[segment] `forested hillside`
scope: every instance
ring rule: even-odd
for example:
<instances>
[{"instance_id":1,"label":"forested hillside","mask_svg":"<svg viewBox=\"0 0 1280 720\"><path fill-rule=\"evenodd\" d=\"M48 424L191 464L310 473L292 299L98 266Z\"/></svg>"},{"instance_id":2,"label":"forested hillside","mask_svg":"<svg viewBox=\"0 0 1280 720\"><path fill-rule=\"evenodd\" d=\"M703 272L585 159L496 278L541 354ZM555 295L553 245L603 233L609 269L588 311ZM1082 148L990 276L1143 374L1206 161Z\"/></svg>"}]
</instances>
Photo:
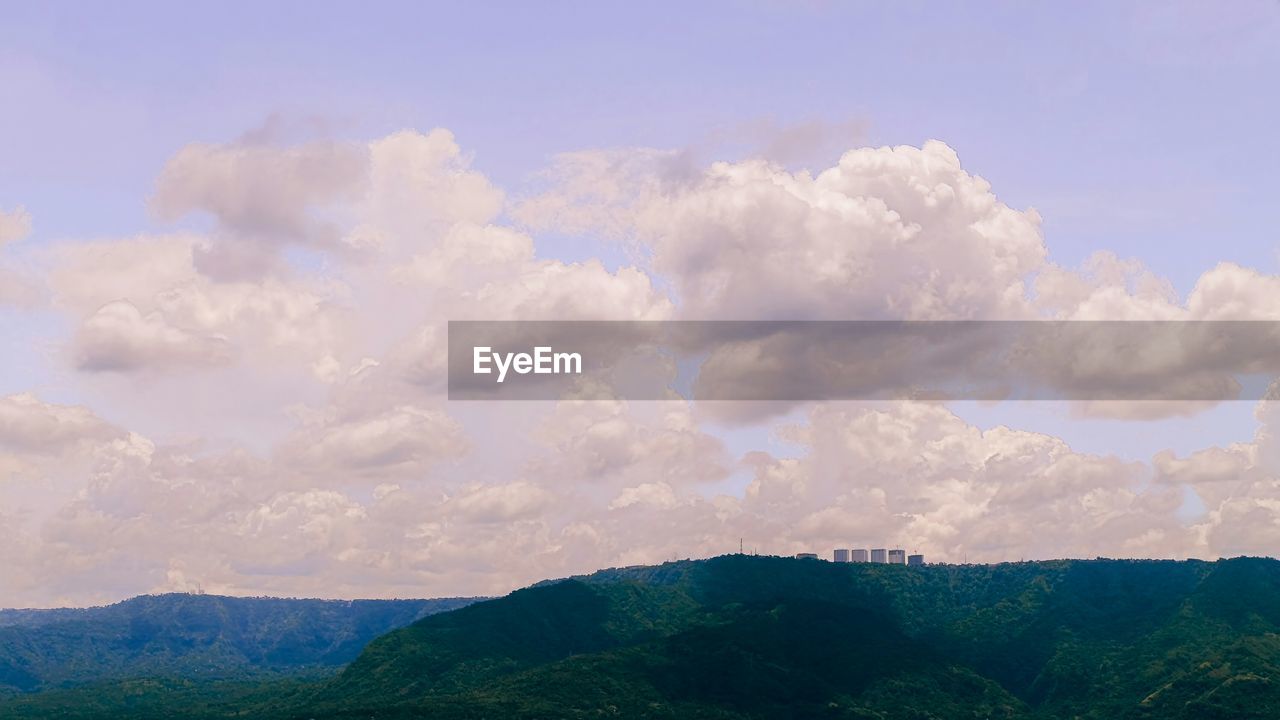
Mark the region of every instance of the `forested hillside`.
<instances>
[{"instance_id":1,"label":"forested hillside","mask_svg":"<svg viewBox=\"0 0 1280 720\"><path fill-rule=\"evenodd\" d=\"M616 570L536 586L421 620L376 639L339 675L309 681L108 684L86 689L29 695L0 708L9 717L167 717L180 709L185 717L324 718L850 718L894 720L973 718L1188 720L1280 717L1280 561L1247 558L1210 562L1096 560L925 567L855 564L740 555Z\"/></svg>"},{"instance_id":2,"label":"forested hillside","mask_svg":"<svg viewBox=\"0 0 1280 720\"><path fill-rule=\"evenodd\" d=\"M198 679L227 679L337 668L353 660L371 639L435 612L462 607L468 599L339 601L225 597L208 595L169 594L139 597L109 606L72 610L0 611L0 696L44 690L112 679L155 677Z\"/></svg>"},{"instance_id":3,"label":"forested hillside","mask_svg":"<svg viewBox=\"0 0 1280 720\"><path fill-rule=\"evenodd\" d=\"M317 694L306 714L354 717L370 709L431 717L556 717L603 714L628 717L1105 718L1207 718L1280 717L1280 562L1247 558L1219 562L1077 561L915 568L737 556L614 571L539 587L417 623L373 642L361 657Z\"/></svg>"}]
</instances>

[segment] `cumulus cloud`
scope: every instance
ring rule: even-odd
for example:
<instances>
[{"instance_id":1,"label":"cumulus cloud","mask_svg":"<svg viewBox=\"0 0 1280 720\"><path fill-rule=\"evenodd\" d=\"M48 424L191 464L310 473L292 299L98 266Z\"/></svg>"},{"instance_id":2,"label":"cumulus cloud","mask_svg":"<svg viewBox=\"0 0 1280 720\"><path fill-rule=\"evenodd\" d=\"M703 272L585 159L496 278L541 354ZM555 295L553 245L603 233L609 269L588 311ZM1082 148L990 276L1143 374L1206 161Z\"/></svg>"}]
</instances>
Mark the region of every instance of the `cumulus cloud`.
<instances>
[{"instance_id":1,"label":"cumulus cloud","mask_svg":"<svg viewBox=\"0 0 1280 720\"><path fill-rule=\"evenodd\" d=\"M436 341L446 320L464 317L505 318L659 318L671 314L671 302L643 271L626 267L610 270L595 260L571 263L536 258L532 237L497 222L505 197L471 162L447 129L422 133L405 130L360 146L317 143L282 148L253 143L187 146L170 161L160 179L153 204L167 218L202 209L216 216L219 225L209 237L135 239L67 249L55 276L60 297L85 314L112 300L130 299L144 316L156 310L169 326L200 336L219 335L237 356L261 351L265 335L286 342L269 344L302 350L317 376L335 382L365 358L386 356L425 386L437 384L442 348ZM288 242L325 253L327 285L307 278L311 274L282 263L277 249ZM105 281L84 277L87 267L104 263L118 271ZM253 266L253 272L210 272L214 255L234 266ZM348 328L337 328L341 308L371 319Z\"/></svg>"},{"instance_id":2,"label":"cumulus cloud","mask_svg":"<svg viewBox=\"0 0 1280 720\"><path fill-rule=\"evenodd\" d=\"M538 579L606 566L732 551L739 538L758 551L784 553L852 546L901 546L924 552L933 560L991 561L1068 555L1203 556L1261 548L1269 539L1263 530L1244 535L1239 520L1273 511L1275 482L1263 472L1237 479L1241 460L1158 457L1151 466L1074 451L1057 438L1000 427L981 431L938 405L894 404L825 406L780 432L805 452L796 458L753 453L738 466L749 478L744 493L712 494L698 480L718 481L728 469L718 441L700 434L674 406L647 419L619 412L590 413L573 429L544 417L545 442L556 462L527 461L518 478L480 484L437 464L408 468L394 460L423 450L365 454L363 446L388 449L421 437L396 436L393 420L372 429L362 425L341 442L325 443L325 462L308 466L287 453L264 461L242 452L204 454L117 434L95 441L87 483L24 539L34 556L59 559L21 569L31 580L9 593L34 599L55 583L82 599L197 582L207 590L395 595L495 592ZM1188 525L1177 519L1184 487L1226 487L1201 522ZM354 468L382 481L371 494L342 486ZM579 445L570 439L584 428L596 438ZM590 410L587 405L562 409L575 414ZM564 474L577 466L587 477Z\"/></svg>"},{"instance_id":3,"label":"cumulus cloud","mask_svg":"<svg viewBox=\"0 0 1280 720\"><path fill-rule=\"evenodd\" d=\"M365 200L366 211L373 222L411 248L459 223L487 224L502 210L504 194L481 173L470 168L470 158L464 154L450 130L436 129L424 134L407 130L387 136L370 144L371 163L369 192Z\"/></svg>"},{"instance_id":4,"label":"cumulus cloud","mask_svg":"<svg viewBox=\"0 0 1280 720\"><path fill-rule=\"evenodd\" d=\"M525 203L519 215L535 227L593 228L630 237L652 249L654 270L673 281L684 317L700 319L918 319L1026 317L1025 284L1028 274L1042 266L1046 253L1037 212L1013 210L998 199L986 181L964 170L954 149L935 140L922 147L865 148L848 151L835 166L815 175L790 172L764 161L722 163L691 170L672 165L673 156L650 152L581 153L563 158L558 187Z\"/></svg>"},{"instance_id":5,"label":"cumulus cloud","mask_svg":"<svg viewBox=\"0 0 1280 720\"><path fill-rule=\"evenodd\" d=\"M1164 553L1182 555L1193 549L1171 514L1180 501L1171 489L1147 487L1142 466L1112 458L1076 453L1057 438L999 427L984 432L965 423L947 409L934 405L897 403L880 406L829 406L814 410L808 422L789 431L811 449L808 456L799 460L756 458L756 475L744 502L748 509L793 517L783 536L795 546L817 547L891 545L919 549L936 558L993 561L1031 557L1107 555L1128 543L1130 554ZM1140 547L1154 531L1164 539L1162 544Z\"/></svg>"},{"instance_id":6,"label":"cumulus cloud","mask_svg":"<svg viewBox=\"0 0 1280 720\"><path fill-rule=\"evenodd\" d=\"M672 286L680 319L821 320L1051 319L1078 321L1203 321L1276 319L1274 277L1225 262L1205 273L1186 297L1140 262L1100 251L1075 269L1049 263L1036 210L1009 208L985 180L963 167L955 150L934 140L919 147L858 148L845 153L835 165L813 175L757 160L699 165L685 153L650 150L586 151L564 155L550 175L551 188L522 202L515 214L532 228L575 233L598 233L637 245L651 256L651 269ZM1182 343L1154 341L1137 363L1131 353L1110 353L1110 367L1098 365L1097 342L1081 346L1071 338L1041 348L1030 362L1040 379L1069 397L1081 397L1076 413L1136 419L1192 414L1238 393L1236 375L1273 364L1268 337L1218 356L1189 329ZM756 358L753 367L791 367L783 358L794 356L797 344L768 338L738 343L715 359L716 378L702 378L705 387L771 388L780 383L807 385L809 392L761 393L765 396L829 397L809 386L834 365L822 358L784 378L734 377L735 358ZM786 410L785 405L733 406L734 416L751 419ZM1124 400L1101 399L1095 385L1119 382L1128 393ZM970 364L988 368L991 358L978 353Z\"/></svg>"},{"instance_id":7,"label":"cumulus cloud","mask_svg":"<svg viewBox=\"0 0 1280 720\"><path fill-rule=\"evenodd\" d=\"M500 485L482 486L469 490L452 500L452 504L461 518L474 522L487 523L499 523L534 517L548 508L554 497L548 490L532 483L522 481Z\"/></svg>"},{"instance_id":8,"label":"cumulus cloud","mask_svg":"<svg viewBox=\"0 0 1280 720\"><path fill-rule=\"evenodd\" d=\"M9 570L0 605L103 601L150 590L201 587L214 592L390 596L498 593L527 582L602 567L735 551L739 541L763 552L825 551L836 546L901 545L941 560L994 560L1071 555L1198 556L1265 550L1273 545L1280 461L1267 415L1255 441L1139 463L1075 451L1060 439L1010 428L978 429L937 403L818 405L773 430L795 453L755 445L708 424L699 404L610 400L464 405L442 401L449 319L1271 319L1277 278L1228 263L1207 271L1186 298L1137 262L1100 254L1078 269L1049 264L1037 212L1010 207L946 145L853 149L816 175L758 159L703 165L687 153L645 150L576 153L561 160L549 190L513 207L448 131L401 132L363 144L310 143L284 148L249 140L181 149L163 170L152 205L166 219L202 211L215 219L210 232L56 244L47 254L52 307L70 323L66 352L81 369L71 384L97 398L114 376L142 377L130 390L170 379L153 408L119 395L102 410L164 428L164 434L123 428L81 408L21 395L0 399L0 558ZM544 257L535 236L542 230L591 232L632 245L636 267ZM268 429L244 444L199 432L190 409L198 393L218 395L235 423L260 423ZM1185 493L1200 497L1205 513L1186 520ZM280 251L289 245L311 253L301 262Z\"/></svg>"},{"instance_id":9,"label":"cumulus cloud","mask_svg":"<svg viewBox=\"0 0 1280 720\"><path fill-rule=\"evenodd\" d=\"M81 369L93 371L129 371L156 365L171 368L186 366L221 365L229 361L226 338L216 336L199 336L170 325L160 313L156 312L143 316L136 306L127 301L115 301L102 307L80 326L76 340L76 365Z\"/></svg>"},{"instance_id":10,"label":"cumulus cloud","mask_svg":"<svg viewBox=\"0 0 1280 720\"><path fill-rule=\"evenodd\" d=\"M267 277L256 281L217 282L198 272L193 254L201 241L190 236L158 236L65 245L53 250L55 266L50 276L54 304L78 320L71 353L79 369L129 372L227 365L239 357L264 365L297 362L306 366L334 353L344 317L338 302L341 290L323 280Z\"/></svg>"},{"instance_id":11,"label":"cumulus cloud","mask_svg":"<svg viewBox=\"0 0 1280 720\"><path fill-rule=\"evenodd\" d=\"M320 142L284 147L242 141L225 145L194 144L183 147L164 165L150 206L161 219L173 220L193 212L206 212L216 220L216 228L209 241L194 247L194 264L202 272L216 279L255 280L280 266L279 249L288 244L348 252L356 248L343 242L345 207L359 197L368 181L369 152L366 146L352 143Z\"/></svg>"},{"instance_id":12,"label":"cumulus cloud","mask_svg":"<svg viewBox=\"0 0 1280 720\"><path fill-rule=\"evenodd\" d=\"M73 444L110 439L119 436L122 432L101 419L85 407L45 403L31 393L0 397L0 446L11 451L55 455Z\"/></svg>"},{"instance_id":13,"label":"cumulus cloud","mask_svg":"<svg viewBox=\"0 0 1280 720\"><path fill-rule=\"evenodd\" d=\"M629 507L635 505L647 505L663 509L671 508L678 504L679 500L673 488L665 482L650 482L623 489L615 499L608 505L608 509L613 510Z\"/></svg>"},{"instance_id":14,"label":"cumulus cloud","mask_svg":"<svg viewBox=\"0 0 1280 720\"><path fill-rule=\"evenodd\" d=\"M306 472L337 472L386 478L404 474L420 474L440 460L462 455L467 450L467 443L458 425L442 411L405 405L391 408L370 416L345 418L328 417L303 427L281 447L282 458L287 466Z\"/></svg>"},{"instance_id":15,"label":"cumulus cloud","mask_svg":"<svg viewBox=\"0 0 1280 720\"><path fill-rule=\"evenodd\" d=\"M156 210L164 217L173 218L195 210L208 211L229 228L297 238L306 235L306 210L344 196L364 168L364 154L358 147L327 143L282 149L248 145L215 146L198 144L186 146L168 161L160 175L152 202Z\"/></svg>"},{"instance_id":16,"label":"cumulus cloud","mask_svg":"<svg viewBox=\"0 0 1280 720\"><path fill-rule=\"evenodd\" d=\"M732 471L732 460L721 441L699 427L689 406L682 402L645 404L641 407L615 401L566 401L557 404L554 411L543 420L533 434L545 452L531 462L532 473L574 486L637 487L657 482L684 488L725 479Z\"/></svg>"}]
</instances>

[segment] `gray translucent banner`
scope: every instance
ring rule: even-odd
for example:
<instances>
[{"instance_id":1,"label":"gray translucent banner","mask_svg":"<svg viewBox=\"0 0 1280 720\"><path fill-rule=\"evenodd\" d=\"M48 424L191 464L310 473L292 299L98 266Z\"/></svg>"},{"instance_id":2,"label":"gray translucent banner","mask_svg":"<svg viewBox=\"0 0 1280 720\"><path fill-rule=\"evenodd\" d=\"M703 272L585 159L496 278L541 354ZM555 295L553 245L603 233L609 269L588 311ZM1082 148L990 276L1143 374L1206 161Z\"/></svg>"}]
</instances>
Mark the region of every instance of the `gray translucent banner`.
<instances>
[{"instance_id":1,"label":"gray translucent banner","mask_svg":"<svg viewBox=\"0 0 1280 720\"><path fill-rule=\"evenodd\" d=\"M588 321L450 321L448 387L450 400L670 399L681 398L711 401L797 401L902 399L1131 401L1136 400L1191 401L1258 400L1266 395L1272 379L1280 374L1280 321L706 321L634 322Z\"/></svg>"}]
</instances>

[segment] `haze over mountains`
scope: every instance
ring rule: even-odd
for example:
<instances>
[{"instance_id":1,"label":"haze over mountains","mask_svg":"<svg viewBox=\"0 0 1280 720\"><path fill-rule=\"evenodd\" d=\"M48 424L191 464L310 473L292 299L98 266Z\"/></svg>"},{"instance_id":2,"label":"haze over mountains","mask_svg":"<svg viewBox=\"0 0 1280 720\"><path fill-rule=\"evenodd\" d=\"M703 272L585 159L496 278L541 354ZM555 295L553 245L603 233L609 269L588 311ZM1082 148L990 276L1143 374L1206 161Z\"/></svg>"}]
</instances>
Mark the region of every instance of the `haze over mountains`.
<instances>
[{"instance_id":1,"label":"haze over mountains","mask_svg":"<svg viewBox=\"0 0 1280 720\"><path fill-rule=\"evenodd\" d=\"M503 597L431 615L375 639L338 675L264 673L207 678L189 648L239 648L252 666L287 669L333 667L354 645L355 630L441 607L372 603L354 617L339 604L321 603L280 611L299 601L260 601L263 621L227 624L228 600L186 596L139 599L116 607L126 610L152 602L172 607L162 616L197 630L135 645L101 641L116 631L93 630L90 643L59 633L69 645L100 647L98 680L87 657L72 652L78 671L53 673L64 689L16 695L0 705L0 717L129 718L534 718L581 717L746 719L751 718L1044 718L1135 719L1275 718L1280 710L1280 561L1248 558L1217 561L1061 561L914 568L739 555L599 572L585 577L539 584ZM75 627L63 619L38 628L10 626L28 652L49 642L30 630ZM258 629L255 643L210 637L233 626ZM8 634L4 667L15 667L14 635Z\"/></svg>"},{"instance_id":2,"label":"haze over mountains","mask_svg":"<svg viewBox=\"0 0 1280 720\"><path fill-rule=\"evenodd\" d=\"M428 615L466 605L470 599L333 601L304 599L246 598L180 594L139 597L108 606L82 609L0 610L0 697L97 681L156 676L226 680L259 676L331 671L353 660L371 639Z\"/></svg>"}]
</instances>

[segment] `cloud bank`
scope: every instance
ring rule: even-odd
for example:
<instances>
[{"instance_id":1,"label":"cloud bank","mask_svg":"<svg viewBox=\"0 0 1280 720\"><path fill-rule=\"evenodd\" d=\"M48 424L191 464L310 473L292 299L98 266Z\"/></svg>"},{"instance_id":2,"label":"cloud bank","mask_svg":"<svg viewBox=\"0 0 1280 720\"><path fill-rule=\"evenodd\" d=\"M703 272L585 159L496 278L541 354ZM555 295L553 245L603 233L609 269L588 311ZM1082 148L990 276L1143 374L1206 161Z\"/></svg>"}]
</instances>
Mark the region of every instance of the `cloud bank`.
<instances>
[{"instance_id":1,"label":"cloud bank","mask_svg":"<svg viewBox=\"0 0 1280 720\"><path fill-rule=\"evenodd\" d=\"M993 561L1068 555L1195 556L1269 551L1280 523L1280 484L1270 403L1260 403L1258 436L1233 446L1136 462L1075 451L1060 439L1006 427L981 430L938 403L829 403L804 406L784 420L748 413L780 442L749 448L707 408L682 402L449 403L444 399L448 319L658 320L669 319L1277 319L1280 278L1228 263L1207 270L1185 298L1137 262L1100 253L1079 269L1052 264L1036 210L1012 208L945 143L847 150L833 166L813 173L758 160L701 164L678 152L640 149L577 152L558 159L536 192L507 192L477 170L450 131L400 132L364 143L279 146L253 141L182 147L161 171L150 205L161 221L201 214L211 221L205 232L148 229L130 237L47 242L36 284L46 290L17 313L52 314L65 329L50 354L61 380L55 396L31 391L0 398L0 606L98 602L158 590L385 597L497 593L534 580L610 566L735 551L741 537L750 549L783 553L855 545L901 545L939 560ZM635 262L565 261L543 255L539 238L549 234L623 246ZM12 244L28 233L30 221L22 212L0 215L0 238ZM1204 506L1188 515L1189 492Z\"/></svg>"}]
</instances>

